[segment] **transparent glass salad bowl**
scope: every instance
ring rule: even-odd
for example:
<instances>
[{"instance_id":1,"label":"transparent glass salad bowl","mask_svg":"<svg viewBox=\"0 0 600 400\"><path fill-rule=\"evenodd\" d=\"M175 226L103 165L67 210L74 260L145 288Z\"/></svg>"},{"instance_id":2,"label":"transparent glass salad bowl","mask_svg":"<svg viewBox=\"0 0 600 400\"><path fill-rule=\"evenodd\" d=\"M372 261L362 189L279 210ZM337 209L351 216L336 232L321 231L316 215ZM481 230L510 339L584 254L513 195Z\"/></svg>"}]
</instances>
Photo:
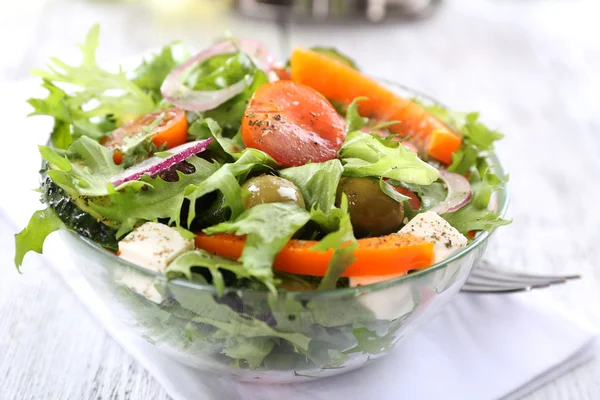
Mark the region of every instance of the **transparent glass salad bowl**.
<instances>
[{"instance_id":1,"label":"transparent glass salad bowl","mask_svg":"<svg viewBox=\"0 0 600 400\"><path fill-rule=\"evenodd\" d=\"M485 251L490 233L480 232L470 245L448 259L429 268L395 279L371 285L327 291L295 292L281 291L277 294L246 289L228 289L219 297L212 285L184 280L167 280L164 276L131 264L83 237L69 231L61 231L75 262L118 319L168 356L192 367L240 380L284 383L315 379L339 374L363 366L388 353L407 335L427 321L458 292ZM505 189L495 194L492 207L503 215L509 201ZM400 94L426 101L433 100L400 86L389 84ZM490 154L490 160L497 173L505 175L495 154Z\"/></svg>"}]
</instances>

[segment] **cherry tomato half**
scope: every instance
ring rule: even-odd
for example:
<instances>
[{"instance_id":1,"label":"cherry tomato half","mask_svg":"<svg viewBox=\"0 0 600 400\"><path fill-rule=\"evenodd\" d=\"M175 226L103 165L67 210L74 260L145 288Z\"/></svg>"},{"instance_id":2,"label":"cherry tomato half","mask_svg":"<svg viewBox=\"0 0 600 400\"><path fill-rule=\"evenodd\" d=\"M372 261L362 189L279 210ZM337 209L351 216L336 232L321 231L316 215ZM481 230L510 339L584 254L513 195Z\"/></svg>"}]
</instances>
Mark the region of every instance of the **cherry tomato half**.
<instances>
[{"instance_id":1,"label":"cherry tomato half","mask_svg":"<svg viewBox=\"0 0 600 400\"><path fill-rule=\"evenodd\" d=\"M265 84L258 88L250 100L242 121L242 136L245 146L258 149L265 152L271 156L280 164L286 166L296 166L303 165L309 162L322 162L336 158L344 139L344 123L330 103L319 93L310 87L290 81L282 80Z\"/></svg>"},{"instance_id":2,"label":"cherry tomato half","mask_svg":"<svg viewBox=\"0 0 600 400\"><path fill-rule=\"evenodd\" d=\"M417 194L408 189L401 187L396 187L395 185L394 189L401 194L406 196L409 197L408 202L408 203L413 210L419 210L421 207L421 201L417 195Z\"/></svg>"},{"instance_id":3,"label":"cherry tomato half","mask_svg":"<svg viewBox=\"0 0 600 400\"><path fill-rule=\"evenodd\" d=\"M152 141L157 146L161 146L166 143L167 148L172 148L186 143L188 125L186 115L184 110L175 108L160 110L140 117L118 128L105 137L101 139L100 143L107 147L116 149L113 155L113 160L118 166L122 161L122 155L118 148L123 145L125 138L129 137L133 137L140 133L145 126L148 126L155 122L157 118L164 114L164 115L158 126L153 129L152 134Z\"/></svg>"}]
</instances>

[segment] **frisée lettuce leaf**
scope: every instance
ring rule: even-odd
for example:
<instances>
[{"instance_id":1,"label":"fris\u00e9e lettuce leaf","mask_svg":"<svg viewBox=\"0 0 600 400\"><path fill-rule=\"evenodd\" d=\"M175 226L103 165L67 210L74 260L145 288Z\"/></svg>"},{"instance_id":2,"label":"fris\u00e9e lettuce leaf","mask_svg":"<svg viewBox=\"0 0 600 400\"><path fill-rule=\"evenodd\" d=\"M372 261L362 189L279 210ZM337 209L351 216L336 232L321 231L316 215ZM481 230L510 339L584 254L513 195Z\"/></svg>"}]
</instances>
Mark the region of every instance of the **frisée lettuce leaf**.
<instances>
[{"instance_id":1,"label":"fris\u00e9e lettuce leaf","mask_svg":"<svg viewBox=\"0 0 600 400\"><path fill-rule=\"evenodd\" d=\"M438 179L439 171L434 167L419 159L417 155L403 146L399 146L395 148L387 147L370 134L359 131L349 133L339 152L344 168L344 176L359 177L384 177L408 183L423 185L428 185Z\"/></svg>"},{"instance_id":2,"label":"fris\u00e9e lettuce leaf","mask_svg":"<svg viewBox=\"0 0 600 400\"><path fill-rule=\"evenodd\" d=\"M99 42L99 36L100 30L99 25L94 25L88 33L84 42L79 46L82 54L82 63L77 66L71 66L55 57L51 58L47 70L35 69L30 72L34 75L53 83L73 85L80 89L69 96L68 110L76 110L81 118L90 118L111 115L117 118L129 115L140 115L152 112L157 107L153 98L133 82L128 79L125 73L121 70L115 73L103 69L97 63L95 55Z\"/></svg>"},{"instance_id":3,"label":"fris\u00e9e lettuce leaf","mask_svg":"<svg viewBox=\"0 0 600 400\"><path fill-rule=\"evenodd\" d=\"M14 261L18 270L22 264L25 254L30 251L42 253L43 245L44 241L49 234L65 227L64 224L51 207L45 209L36 211L32 216L26 228L15 236L15 245L16 249Z\"/></svg>"},{"instance_id":4,"label":"fris\u00e9e lettuce leaf","mask_svg":"<svg viewBox=\"0 0 600 400\"><path fill-rule=\"evenodd\" d=\"M246 235L246 243L239 261L258 278L269 278L273 276L272 266L276 256L297 231L310 220L310 213L294 204L286 203L268 203L257 205L245 211L235 221L222 223L204 230L206 234L223 233L234 233L238 235ZM271 291L275 291L274 286L270 286Z\"/></svg>"}]
</instances>

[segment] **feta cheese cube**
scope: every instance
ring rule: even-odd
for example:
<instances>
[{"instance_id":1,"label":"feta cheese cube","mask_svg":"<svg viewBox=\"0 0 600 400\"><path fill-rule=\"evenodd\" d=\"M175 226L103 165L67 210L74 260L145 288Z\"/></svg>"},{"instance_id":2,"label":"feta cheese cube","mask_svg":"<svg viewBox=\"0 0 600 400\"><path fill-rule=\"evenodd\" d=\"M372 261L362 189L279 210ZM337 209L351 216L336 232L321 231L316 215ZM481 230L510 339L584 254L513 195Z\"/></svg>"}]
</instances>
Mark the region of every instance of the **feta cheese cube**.
<instances>
[{"instance_id":1,"label":"feta cheese cube","mask_svg":"<svg viewBox=\"0 0 600 400\"><path fill-rule=\"evenodd\" d=\"M145 276L136 271L129 270L127 271L120 271L118 276L116 279L117 282L126 286L131 290L143 296L154 303L159 304L163 302L163 297L157 288L154 279L148 276Z\"/></svg>"},{"instance_id":2,"label":"feta cheese cube","mask_svg":"<svg viewBox=\"0 0 600 400\"><path fill-rule=\"evenodd\" d=\"M402 276L406 275L406 272L402 272L402 273L386 275L376 276L363 276L349 277L349 287L363 286L381 282L393 279Z\"/></svg>"},{"instance_id":3,"label":"feta cheese cube","mask_svg":"<svg viewBox=\"0 0 600 400\"><path fill-rule=\"evenodd\" d=\"M449 257L467 245L468 239L435 212L427 211L416 216L406 225L398 233L405 233L420 237L434 244L434 263L437 263Z\"/></svg>"},{"instance_id":4,"label":"feta cheese cube","mask_svg":"<svg viewBox=\"0 0 600 400\"><path fill-rule=\"evenodd\" d=\"M178 230L163 224L152 222L147 222L134 230L119 242L119 255L120 257L144 268L160 273L164 272L167 266L179 255L187 251L194 249L194 243L192 239L186 239L182 237Z\"/></svg>"}]
</instances>

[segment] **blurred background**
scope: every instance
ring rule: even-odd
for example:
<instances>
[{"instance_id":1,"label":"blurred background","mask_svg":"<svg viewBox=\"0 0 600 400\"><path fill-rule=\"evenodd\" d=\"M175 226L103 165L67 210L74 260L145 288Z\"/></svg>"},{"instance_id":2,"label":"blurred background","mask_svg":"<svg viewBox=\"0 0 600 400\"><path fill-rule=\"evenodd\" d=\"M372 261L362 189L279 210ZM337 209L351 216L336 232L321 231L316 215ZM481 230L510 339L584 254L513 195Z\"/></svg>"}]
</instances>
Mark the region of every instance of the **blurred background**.
<instances>
[{"instance_id":1,"label":"blurred background","mask_svg":"<svg viewBox=\"0 0 600 400\"><path fill-rule=\"evenodd\" d=\"M600 211L598 207L600 163L600 1L592 0L262 0L0 0L0 87L5 101L10 101L15 82L29 80L28 70L43 66L50 55L65 60L77 60L78 52L74 44L82 41L91 25L97 22L102 26L98 59L103 66L117 65L173 41L182 40L199 50L228 32L236 36L263 40L282 63L294 46L333 46L352 57L365 72L415 88L458 110L481 111L484 122L507 136L498 146L500 155L511 175L511 207L509 212L514 224L498 231L486 257L507 269L549 273L581 273L585 279L548 292L569 307L600 325ZM33 264L20 277L12 267L11 232L0 229L0 319L10 322L4 337L8 356L19 354L36 361L43 352L37 345L66 355L66 362L56 366L30 361L25 370L0 362L0 376L15 387L32 383L50 398L165 398L161 388L97 326L53 273ZM535 394L531 398L596 398L600 391L600 362L594 361ZM35 304L52 303L41 319ZM34 332L53 332L42 338Z\"/></svg>"}]
</instances>

